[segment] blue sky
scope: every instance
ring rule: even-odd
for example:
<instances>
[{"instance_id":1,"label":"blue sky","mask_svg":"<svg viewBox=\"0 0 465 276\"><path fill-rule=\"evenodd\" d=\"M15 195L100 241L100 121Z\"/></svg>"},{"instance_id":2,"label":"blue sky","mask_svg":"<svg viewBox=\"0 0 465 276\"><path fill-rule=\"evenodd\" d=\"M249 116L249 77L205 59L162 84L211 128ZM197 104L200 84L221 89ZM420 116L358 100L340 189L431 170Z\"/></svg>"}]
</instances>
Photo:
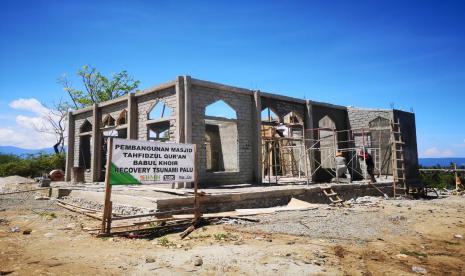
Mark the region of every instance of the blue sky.
<instances>
[{"instance_id":1,"label":"blue sky","mask_svg":"<svg viewBox=\"0 0 465 276\"><path fill-rule=\"evenodd\" d=\"M389 108L392 102L396 108L415 111L420 156L465 156L465 21L465 1L349 1L98 1L3 1L0 13L0 145L15 145L32 148L47 145L47 139L31 139L31 122L40 115L41 107L32 98L47 105L66 96L55 80L63 73L72 76L79 67L85 64L93 65L106 74L126 70L141 82L141 89L186 74L198 78L297 97L351 106Z\"/></svg>"}]
</instances>

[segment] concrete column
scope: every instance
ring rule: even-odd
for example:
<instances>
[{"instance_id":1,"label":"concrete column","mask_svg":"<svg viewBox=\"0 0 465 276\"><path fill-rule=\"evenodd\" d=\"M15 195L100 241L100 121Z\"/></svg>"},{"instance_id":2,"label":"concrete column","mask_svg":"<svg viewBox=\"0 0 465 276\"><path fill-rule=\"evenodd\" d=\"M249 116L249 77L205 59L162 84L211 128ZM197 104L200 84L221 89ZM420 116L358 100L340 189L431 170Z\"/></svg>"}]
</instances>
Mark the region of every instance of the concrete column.
<instances>
[{"instance_id":1,"label":"concrete column","mask_svg":"<svg viewBox=\"0 0 465 276\"><path fill-rule=\"evenodd\" d=\"M254 105L253 107L254 111L254 117L252 125L253 127L253 131L255 138L253 141L253 146L254 152L253 156L254 166L254 179L255 183L260 184L262 183L262 150L261 127L261 109L262 111L261 102L260 91L255 91L253 99Z\"/></svg>"},{"instance_id":2,"label":"concrete column","mask_svg":"<svg viewBox=\"0 0 465 276\"><path fill-rule=\"evenodd\" d=\"M98 104L94 104L93 107L92 140L92 156L91 165L92 181L96 183L99 179L100 173L100 152L101 154L100 147L100 119L100 113L98 108Z\"/></svg>"},{"instance_id":3,"label":"concrete column","mask_svg":"<svg viewBox=\"0 0 465 276\"><path fill-rule=\"evenodd\" d=\"M306 130L315 128L314 127L313 118L313 110L312 103L308 100L306 100L305 119L305 128ZM309 177L309 181L312 182L314 181L314 177L309 176L314 172L314 168L315 170L314 152L313 150L307 150L308 155L308 162L307 162ZM305 139L314 139L314 132L312 131L305 131ZM314 144L313 140L306 140L305 145L306 143L306 150Z\"/></svg>"},{"instance_id":4,"label":"concrete column","mask_svg":"<svg viewBox=\"0 0 465 276\"><path fill-rule=\"evenodd\" d=\"M192 106L191 85L191 77L189 76L184 76L184 114L185 120L184 125L185 123L184 131L185 139L185 143L192 143Z\"/></svg>"},{"instance_id":5,"label":"concrete column","mask_svg":"<svg viewBox=\"0 0 465 276\"><path fill-rule=\"evenodd\" d=\"M65 181L70 181L71 179L72 169L74 165L74 158L75 136L75 120L71 111L69 111L67 116L68 120L68 128L67 147L66 164L65 177Z\"/></svg>"},{"instance_id":6,"label":"concrete column","mask_svg":"<svg viewBox=\"0 0 465 276\"><path fill-rule=\"evenodd\" d=\"M137 125L138 118L138 114L136 98L134 93L129 93L128 96L128 104L127 102L128 110L127 116L128 132L128 139L138 139L137 135L137 131L138 123Z\"/></svg>"},{"instance_id":7,"label":"concrete column","mask_svg":"<svg viewBox=\"0 0 465 276\"><path fill-rule=\"evenodd\" d=\"M177 77L176 88L176 135L176 142L180 143L184 143L185 141L185 123L184 125L185 118L184 97L184 79L181 75Z\"/></svg>"}]
</instances>

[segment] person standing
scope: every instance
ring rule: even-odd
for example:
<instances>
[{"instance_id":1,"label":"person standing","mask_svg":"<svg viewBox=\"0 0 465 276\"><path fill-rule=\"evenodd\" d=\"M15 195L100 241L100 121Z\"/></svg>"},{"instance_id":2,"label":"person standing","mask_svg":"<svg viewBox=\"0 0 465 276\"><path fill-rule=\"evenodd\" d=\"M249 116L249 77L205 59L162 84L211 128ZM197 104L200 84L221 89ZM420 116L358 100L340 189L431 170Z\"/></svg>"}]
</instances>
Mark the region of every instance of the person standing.
<instances>
[{"instance_id":1,"label":"person standing","mask_svg":"<svg viewBox=\"0 0 465 276\"><path fill-rule=\"evenodd\" d=\"M366 170L370 178L371 183L376 183L376 180L374 174L374 162L372 156L364 149L362 149L359 154L359 159L361 159L361 163L363 160L366 166Z\"/></svg>"},{"instance_id":2,"label":"person standing","mask_svg":"<svg viewBox=\"0 0 465 276\"><path fill-rule=\"evenodd\" d=\"M351 176L348 169L346 161L346 159L343 155L342 152L337 152L336 155L335 159L336 171L337 178L339 178L345 175L345 176L350 184L351 182Z\"/></svg>"}]
</instances>

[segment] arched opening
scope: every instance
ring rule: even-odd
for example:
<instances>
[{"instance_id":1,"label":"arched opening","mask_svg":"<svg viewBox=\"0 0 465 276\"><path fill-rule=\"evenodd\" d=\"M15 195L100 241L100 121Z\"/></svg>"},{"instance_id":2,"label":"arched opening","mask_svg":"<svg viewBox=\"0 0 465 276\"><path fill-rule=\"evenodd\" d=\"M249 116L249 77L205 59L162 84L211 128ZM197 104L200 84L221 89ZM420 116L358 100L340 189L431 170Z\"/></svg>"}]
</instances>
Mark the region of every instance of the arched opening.
<instances>
[{"instance_id":1,"label":"arched opening","mask_svg":"<svg viewBox=\"0 0 465 276\"><path fill-rule=\"evenodd\" d=\"M127 122L127 111L125 108L119 115L117 121L117 126L125 125Z\"/></svg>"},{"instance_id":2,"label":"arched opening","mask_svg":"<svg viewBox=\"0 0 465 276\"><path fill-rule=\"evenodd\" d=\"M219 100L205 107L205 140L206 168L207 172L238 171L239 167L238 160L238 140L237 119L237 114L235 110L222 100Z\"/></svg>"},{"instance_id":3,"label":"arched opening","mask_svg":"<svg viewBox=\"0 0 465 276\"><path fill-rule=\"evenodd\" d=\"M318 125L319 129L320 152L321 164L322 168L330 169L335 167L334 162L334 158L338 148L337 135L335 132L336 128L335 122L328 116L324 116L321 120L320 118Z\"/></svg>"},{"instance_id":4,"label":"arched opening","mask_svg":"<svg viewBox=\"0 0 465 276\"><path fill-rule=\"evenodd\" d=\"M80 128L80 133L82 133L91 132L92 130L92 124L86 119L83 123Z\"/></svg>"},{"instance_id":5,"label":"arched opening","mask_svg":"<svg viewBox=\"0 0 465 276\"><path fill-rule=\"evenodd\" d=\"M230 107L227 103L222 100L219 100L209 105L205 108L205 116L214 117L219 117L229 119L237 119L236 111Z\"/></svg>"},{"instance_id":6,"label":"arched opening","mask_svg":"<svg viewBox=\"0 0 465 276\"><path fill-rule=\"evenodd\" d=\"M279 123L279 117L274 111L267 107L268 108L263 109L261 113L261 121L267 123Z\"/></svg>"},{"instance_id":7,"label":"arched opening","mask_svg":"<svg viewBox=\"0 0 465 276\"><path fill-rule=\"evenodd\" d=\"M92 124L86 119L82 124L80 127L79 144L79 160L78 165L88 171L91 167L91 142Z\"/></svg>"},{"instance_id":8,"label":"arched opening","mask_svg":"<svg viewBox=\"0 0 465 276\"><path fill-rule=\"evenodd\" d=\"M102 128L111 127L115 126L115 119L109 114L105 115L105 116L102 121Z\"/></svg>"},{"instance_id":9,"label":"arched opening","mask_svg":"<svg viewBox=\"0 0 465 276\"><path fill-rule=\"evenodd\" d=\"M148 114L148 120L156 120L165 119L171 117L172 113L172 111L170 107L164 102L163 101L159 101L155 103L149 111Z\"/></svg>"}]
</instances>

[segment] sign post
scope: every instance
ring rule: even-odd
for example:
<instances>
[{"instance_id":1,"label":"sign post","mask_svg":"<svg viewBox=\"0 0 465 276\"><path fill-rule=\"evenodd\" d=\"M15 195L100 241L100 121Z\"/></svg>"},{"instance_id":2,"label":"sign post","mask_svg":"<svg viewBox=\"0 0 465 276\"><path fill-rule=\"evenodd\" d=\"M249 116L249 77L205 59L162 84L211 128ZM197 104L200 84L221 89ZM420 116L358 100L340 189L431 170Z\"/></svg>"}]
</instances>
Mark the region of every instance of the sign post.
<instances>
[{"instance_id":1,"label":"sign post","mask_svg":"<svg viewBox=\"0 0 465 276\"><path fill-rule=\"evenodd\" d=\"M105 195L103 215L101 232L104 233L108 234L110 233L111 223L112 207L111 209L111 194L110 173L110 169L113 146L113 139L111 136L108 140L107 149L108 154L106 162L105 181Z\"/></svg>"},{"instance_id":2,"label":"sign post","mask_svg":"<svg viewBox=\"0 0 465 276\"><path fill-rule=\"evenodd\" d=\"M108 153L106 165L105 180L105 197L101 233L110 234L112 215L112 210L111 191L113 185L136 185L166 183L181 182L194 182L194 212L195 222L199 219L201 215L199 207L198 190L198 168L197 149L196 145L190 144L167 143L137 140L130 140L110 137L108 141Z\"/></svg>"}]
</instances>

